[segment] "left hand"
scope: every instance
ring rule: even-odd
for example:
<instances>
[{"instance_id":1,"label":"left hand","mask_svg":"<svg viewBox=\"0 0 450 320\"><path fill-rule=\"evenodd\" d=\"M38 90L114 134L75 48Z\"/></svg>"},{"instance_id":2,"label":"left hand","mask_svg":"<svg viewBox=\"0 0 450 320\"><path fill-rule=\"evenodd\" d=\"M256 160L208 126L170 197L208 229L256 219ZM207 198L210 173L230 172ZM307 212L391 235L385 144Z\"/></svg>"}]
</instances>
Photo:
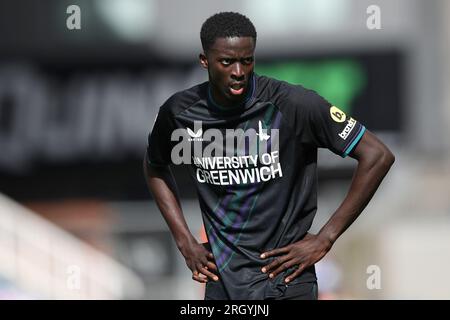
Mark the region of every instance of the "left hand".
<instances>
[{"instance_id":1,"label":"left hand","mask_svg":"<svg viewBox=\"0 0 450 320\"><path fill-rule=\"evenodd\" d=\"M285 247L279 248L262 253L260 258L265 259L270 257L277 256L271 263L262 268L262 272L269 274L269 278L273 278L278 274L298 264L298 269L285 278L285 282L288 283L297 277L308 267L316 263L331 249L332 243L328 240L318 235L314 235L307 233L305 237L301 240Z\"/></svg>"}]
</instances>

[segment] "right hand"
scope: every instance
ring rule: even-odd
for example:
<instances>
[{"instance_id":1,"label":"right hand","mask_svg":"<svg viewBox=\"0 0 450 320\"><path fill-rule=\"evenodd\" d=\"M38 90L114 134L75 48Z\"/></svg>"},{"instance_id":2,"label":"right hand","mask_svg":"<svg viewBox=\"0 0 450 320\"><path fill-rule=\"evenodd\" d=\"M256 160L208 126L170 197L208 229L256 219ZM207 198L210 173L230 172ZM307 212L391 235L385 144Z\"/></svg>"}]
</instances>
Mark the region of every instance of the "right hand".
<instances>
[{"instance_id":1,"label":"right hand","mask_svg":"<svg viewBox=\"0 0 450 320\"><path fill-rule=\"evenodd\" d=\"M192 279L201 283L206 283L210 279L217 281L219 280L218 276L214 273L217 273L217 267L214 261L214 257L209 246L209 243L204 243L200 244L195 240L185 244L184 248L181 251L186 261L187 265L192 272Z\"/></svg>"}]
</instances>

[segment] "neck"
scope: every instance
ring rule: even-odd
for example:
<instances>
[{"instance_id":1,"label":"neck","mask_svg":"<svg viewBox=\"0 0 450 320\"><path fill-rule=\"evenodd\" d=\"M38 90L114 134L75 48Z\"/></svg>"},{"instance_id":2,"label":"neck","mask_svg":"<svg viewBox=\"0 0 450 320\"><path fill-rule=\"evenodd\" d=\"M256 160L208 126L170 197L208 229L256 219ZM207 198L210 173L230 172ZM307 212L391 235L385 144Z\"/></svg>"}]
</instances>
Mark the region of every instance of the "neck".
<instances>
[{"instance_id":1,"label":"neck","mask_svg":"<svg viewBox=\"0 0 450 320\"><path fill-rule=\"evenodd\" d=\"M247 92L246 91L245 96L238 100L234 101L227 99L222 95L218 93L216 89L210 85L209 86L208 93L210 101L219 109L223 109L222 110L238 108L244 104L249 100L253 93L253 74L249 80Z\"/></svg>"}]
</instances>

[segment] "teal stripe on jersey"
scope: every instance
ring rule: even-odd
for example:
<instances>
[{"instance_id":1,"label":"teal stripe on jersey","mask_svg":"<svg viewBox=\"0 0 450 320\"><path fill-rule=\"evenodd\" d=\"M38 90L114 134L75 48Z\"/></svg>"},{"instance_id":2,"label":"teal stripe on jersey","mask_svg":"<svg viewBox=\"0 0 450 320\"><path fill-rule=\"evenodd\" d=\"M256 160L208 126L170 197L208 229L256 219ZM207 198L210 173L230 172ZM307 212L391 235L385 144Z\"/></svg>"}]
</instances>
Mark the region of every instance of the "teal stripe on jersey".
<instances>
[{"instance_id":1,"label":"teal stripe on jersey","mask_svg":"<svg viewBox=\"0 0 450 320\"><path fill-rule=\"evenodd\" d=\"M362 124L362 128L360 132L351 144L346 150L344 153L344 157L345 157L351 152L355 145L356 145L363 135L366 129Z\"/></svg>"}]
</instances>

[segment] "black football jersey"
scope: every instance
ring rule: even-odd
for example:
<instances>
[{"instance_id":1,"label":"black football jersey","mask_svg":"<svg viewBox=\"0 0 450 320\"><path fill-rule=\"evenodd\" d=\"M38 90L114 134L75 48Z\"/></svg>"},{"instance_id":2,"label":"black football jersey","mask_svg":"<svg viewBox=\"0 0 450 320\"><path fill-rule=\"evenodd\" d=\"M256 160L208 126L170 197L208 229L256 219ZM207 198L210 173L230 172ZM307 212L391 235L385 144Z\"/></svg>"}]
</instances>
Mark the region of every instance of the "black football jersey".
<instances>
[{"instance_id":1,"label":"black football jersey","mask_svg":"<svg viewBox=\"0 0 450 320\"><path fill-rule=\"evenodd\" d=\"M149 137L147 150L149 165L156 166L175 164L187 164L196 187L205 228L219 272L220 282L208 281L206 294L221 291L220 299L263 299L281 296L286 288L283 280L293 269L288 270L271 279L260 270L274 259L261 259L260 254L268 250L285 246L302 239L310 228L317 209L317 148L326 148L343 157L348 156L365 132L365 127L356 120L328 102L315 92L300 86L253 74L245 101L237 106L224 108L213 101L208 81L175 94L166 101L160 109ZM289 286L317 280L313 265L289 284Z\"/></svg>"}]
</instances>

